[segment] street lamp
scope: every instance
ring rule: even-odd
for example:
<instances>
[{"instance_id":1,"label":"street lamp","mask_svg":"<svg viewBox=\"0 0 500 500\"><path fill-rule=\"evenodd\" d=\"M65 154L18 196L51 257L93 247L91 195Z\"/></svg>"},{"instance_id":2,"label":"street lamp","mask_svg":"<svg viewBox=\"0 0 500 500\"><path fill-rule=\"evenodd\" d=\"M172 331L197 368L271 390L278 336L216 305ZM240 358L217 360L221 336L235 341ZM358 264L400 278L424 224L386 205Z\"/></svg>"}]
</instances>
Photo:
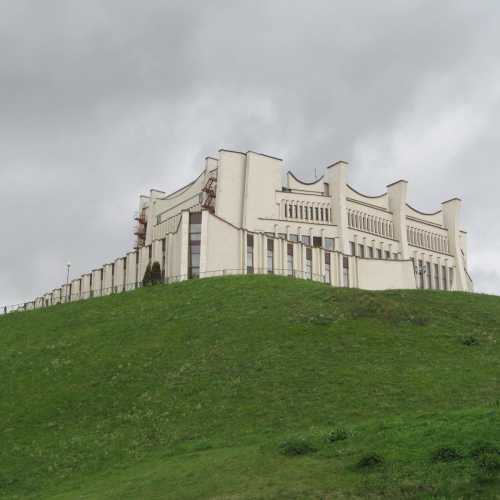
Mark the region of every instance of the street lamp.
<instances>
[{"instance_id":1,"label":"street lamp","mask_svg":"<svg viewBox=\"0 0 500 500\"><path fill-rule=\"evenodd\" d=\"M69 286L69 278L70 274L71 262L68 261L66 265L67 269L66 289L66 302L68 302Z\"/></svg>"}]
</instances>

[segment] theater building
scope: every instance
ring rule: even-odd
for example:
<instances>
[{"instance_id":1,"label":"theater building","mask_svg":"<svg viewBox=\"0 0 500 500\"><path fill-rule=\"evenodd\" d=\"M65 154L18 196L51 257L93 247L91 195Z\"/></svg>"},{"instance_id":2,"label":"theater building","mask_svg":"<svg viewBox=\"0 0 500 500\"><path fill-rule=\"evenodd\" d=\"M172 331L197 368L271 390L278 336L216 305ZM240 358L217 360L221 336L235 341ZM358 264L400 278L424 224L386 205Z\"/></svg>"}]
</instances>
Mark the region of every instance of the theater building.
<instances>
[{"instance_id":1,"label":"theater building","mask_svg":"<svg viewBox=\"0 0 500 500\"><path fill-rule=\"evenodd\" d=\"M353 287L372 290L425 288L430 289L472 291L473 285L467 270L467 236L460 226L461 199L453 198L442 203L439 211L425 214L407 204L407 182L402 180L389 184L385 193L375 197L362 194L347 183L349 164L341 160L327 167L322 177L313 182L305 182L283 169L283 160L265 154L220 150L215 157L207 157L202 172L193 182L171 194L156 190L140 197L136 231L136 247L127 254L31 302L29 308L115 293L135 288L142 280L148 264L159 262L164 282L229 274L275 274L319 281L338 287Z\"/></svg>"}]
</instances>

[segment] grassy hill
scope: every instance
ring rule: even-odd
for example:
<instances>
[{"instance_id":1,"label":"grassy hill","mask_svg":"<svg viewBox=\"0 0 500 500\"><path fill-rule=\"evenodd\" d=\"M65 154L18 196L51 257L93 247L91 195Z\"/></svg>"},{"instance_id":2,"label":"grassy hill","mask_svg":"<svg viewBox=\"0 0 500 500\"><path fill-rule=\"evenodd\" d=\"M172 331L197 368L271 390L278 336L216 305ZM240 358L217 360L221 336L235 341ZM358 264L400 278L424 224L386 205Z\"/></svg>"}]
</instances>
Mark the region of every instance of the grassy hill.
<instances>
[{"instance_id":1,"label":"grassy hill","mask_svg":"<svg viewBox=\"0 0 500 500\"><path fill-rule=\"evenodd\" d=\"M500 297L428 291L365 292L270 276L250 276L191 281L29 312L0 317L0 498L72 499L220 499L500 498Z\"/></svg>"}]
</instances>

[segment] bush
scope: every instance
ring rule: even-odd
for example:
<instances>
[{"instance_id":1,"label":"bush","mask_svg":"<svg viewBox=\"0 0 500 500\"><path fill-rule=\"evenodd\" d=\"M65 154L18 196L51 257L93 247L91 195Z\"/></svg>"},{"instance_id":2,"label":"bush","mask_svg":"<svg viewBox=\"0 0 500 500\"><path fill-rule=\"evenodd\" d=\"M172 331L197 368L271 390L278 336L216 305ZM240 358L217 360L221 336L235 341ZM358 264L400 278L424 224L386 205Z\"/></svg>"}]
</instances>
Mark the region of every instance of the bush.
<instances>
[{"instance_id":1,"label":"bush","mask_svg":"<svg viewBox=\"0 0 500 500\"><path fill-rule=\"evenodd\" d=\"M327 436L327 441L332 443L334 442L346 440L349 436L349 434L346 430L342 428L338 428L330 432Z\"/></svg>"},{"instance_id":2,"label":"bush","mask_svg":"<svg viewBox=\"0 0 500 500\"><path fill-rule=\"evenodd\" d=\"M162 276L161 267L159 262L155 261L152 266L151 271L151 281L152 285L160 284L162 281Z\"/></svg>"},{"instance_id":3,"label":"bush","mask_svg":"<svg viewBox=\"0 0 500 500\"><path fill-rule=\"evenodd\" d=\"M152 265L148 264L145 271L142 283L143 283L143 286L147 286L152 284L152 271L151 266Z\"/></svg>"},{"instance_id":4,"label":"bush","mask_svg":"<svg viewBox=\"0 0 500 500\"><path fill-rule=\"evenodd\" d=\"M383 457L375 453L371 453L364 456L358 461L357 466L359 468L367 468L372 467L383 464L385 462L384 461Z\"/></svg>"},{"instance_id":5,"label":"bush","mask_svg":"<svg viewBox=\"0 0 500 500\"><path fill-rule=\"evenodd\" d=\"M479 345L479 339L473 336L467 336L462 339L462 344L468 346L472 346Z\"/></svg>"},{"instance_id":6,"label":"bush","mask_svg":"<svg viewBox=\"0 0 500 500\"><path fill-rule=\"evenodd\" d=\"M500 471L500 456L497 451L493 452L484 452L480 454L476 457L476 462L479 467L483 472L487 474L491 474L496 473Z\"/></svg>"},{"instance_id":7,"label":"bush","mask_svg":"<svg viewBox=\"0 0 500 500\"><path fill-rule=\"evenodd\" d=\"M287 456L297 456L310 454L316 452L317 450L313 445L306 440L301 438L293 438L295 439L290 439L282 443L279 447L280 453Z\"/></svg>"},{"instance_id":8,"label":"bush","mask_svg":"<svg viewBox=\"0 0 500 500\"><path fill-rule=\"evenodd\" d=\"M499 454L500 456L500 449L499 449L492 444L487 442L481 442L477 444L476 444L475 448L473 448L469 454L472 458L477 458L481 455L487 453Z\"/></svg>"},{"instance_id":9,"label":"bush","mask_svg":"<svg viewBox=\"0 0 500 500\"><path fill-rule=\"evenodd\" d=\"M449 462L459 460L463 458L463 454L455 448L447 447L443 447L437 449L433 452L432 457L433 462Z\"/></svg>"},{"instance_id":10,"label":"bush","mask_svg":"<svg viewBox=\"0 0 500 500\"><path fill-rule=\"evenodd\" d=\"M413 324L421 327L426 326L430 324L430 320L429 318L425 316L418 315L416 316L411 316L410 321Z\"/></svg>"}]
</instances>

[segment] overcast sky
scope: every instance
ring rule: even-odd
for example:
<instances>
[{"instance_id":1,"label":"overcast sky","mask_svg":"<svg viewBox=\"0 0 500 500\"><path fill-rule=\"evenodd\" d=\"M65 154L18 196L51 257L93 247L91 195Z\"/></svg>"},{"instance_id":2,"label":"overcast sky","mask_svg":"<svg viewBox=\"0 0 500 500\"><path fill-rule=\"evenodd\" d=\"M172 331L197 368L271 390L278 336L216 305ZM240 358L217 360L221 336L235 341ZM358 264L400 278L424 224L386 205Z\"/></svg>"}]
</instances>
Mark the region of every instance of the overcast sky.
<instances>
[{"instance_id":1,"label":"overcast sky","mask_svg":"<svg viewBox=\"0 0 500 500\"><path fill-rule=\"evenodd\" d=\"M0 209L2 224L0 255L0 305L26 301L65 282L65 264L70 259L74 277L122 255L133 246L133 217L140 193L156 188L169 192L192 180L202 169L204 157L222 148L257 151L283 157L287 168L308 181L334 160L343 159L350 162L349 183L369 194L383 193L387 184L402 177L409 181L409 203L424 211L438 210L441 202L456 195L463 199L462 225L469 233L470 271L478 291L500 294L500 203L498 199L500 140L500 1L400 1L269 0L259 1L53 0L0 0Z\"/></svg>"}]
</instances>

